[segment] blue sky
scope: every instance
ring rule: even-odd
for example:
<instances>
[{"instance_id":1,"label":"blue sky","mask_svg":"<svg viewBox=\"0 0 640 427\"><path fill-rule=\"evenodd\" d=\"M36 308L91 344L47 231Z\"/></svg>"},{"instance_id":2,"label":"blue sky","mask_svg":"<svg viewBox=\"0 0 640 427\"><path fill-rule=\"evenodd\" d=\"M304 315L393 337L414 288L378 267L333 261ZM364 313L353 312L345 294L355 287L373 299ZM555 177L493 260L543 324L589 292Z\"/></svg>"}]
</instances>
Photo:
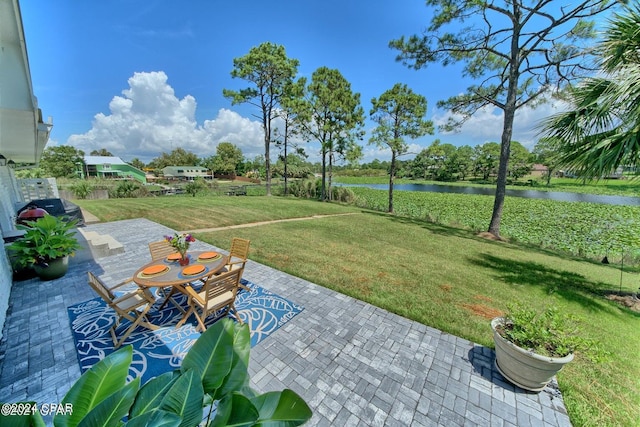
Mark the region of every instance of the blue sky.
<instances>
[{"instance_id":1,"label":"blue sky","mask_svg":"<svg viewBox=\"0 0 640 427\"><path fill-rule=\"evenodd\" d=\"M214 154L218 142L234 142L249 159L263 153L261 126L254 116L259 111L247 105L233 105L221 95L224 88L239 89L248 85L246 81L230 78L234 58L245 55L251 47L267 41L285 46L288 57L300 60L299 76L309 76L320 66L337 68L360 94L363 107L368 115L372 97L377 97L398 82L406 83L412 90L427 97L429 108L428 118L440 124L448 112L435 110L436 102L464 91L470 82L461 80L459 66L443 68L437 64L416 72L395 61L396 52L388 47L389 40L421 32L429 23L430 11L421 0L331 0L317 1L284 0L268 2L251 0L135 1L116 0L103 2L58 0L49 2L21 1L21 8L34 90L45 118L51 115L54 125L49 144L70 144L86 151L105 148L128 162L135 157L147 162L161 153L180 147L204 157ZM503 120L496 112L484 111L475 116L458 134L435 134L411 142L415 154L438 138L444 143L475 145L499 140ZM522 111L515 125L513 138L531 148L537 139L531 125L550 111L550 105ZM365 161L390 159L390 153L366 144L374 124L367 122L364 145ZM313 162L319 159L316 144L305 147Z\"/></svg>"}]
</instances>

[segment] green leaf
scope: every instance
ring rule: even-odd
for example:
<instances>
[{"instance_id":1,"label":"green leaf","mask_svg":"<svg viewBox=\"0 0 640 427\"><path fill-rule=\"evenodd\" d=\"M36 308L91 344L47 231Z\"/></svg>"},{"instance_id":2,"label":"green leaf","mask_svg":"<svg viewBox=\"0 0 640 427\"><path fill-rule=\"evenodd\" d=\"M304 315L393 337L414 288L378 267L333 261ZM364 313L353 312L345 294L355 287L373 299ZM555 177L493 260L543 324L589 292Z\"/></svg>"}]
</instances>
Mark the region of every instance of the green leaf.
<instances>
[{"instance_id":1,"label":"green leaf","mask_svg":"<svg viewBox=\"0 0 640 427\"><path fill-rule=\"evenodd\" d=\"M204 393L202 385L196 371L190 369L181 375L175 382L161 402L159 409L175 413L182 418L181 426L196 426L202 421L203 415L203 403Z\"/></svg>"},{"instance_id":2,"label":"green leaf","mask_svg":"<svg viewBox=\"0 0 640 427\"><path fill-rule=\"evenodd\" d=\"M194 344L185 357L182 363L181 370L183 374L190 369L194 369L200 377L205 393L214 393L221 385L231 369L234 357L233 341L234 335L234 320L225 318L218 321L208 328L198 339Z\"/></svg>"},{"instance_id":3,"label":"green leaf","mask_svg":"<svg viewBox=\"0 0 640 427\"><path fill-rule=\"evenodd\" d=\"M130 408L133 403L140 384L140 378L136 378L123 387L120 388L103 400L90 411L78 424L79 427L102 427L121 426L123 417L128 414Z\"/></svg>"},{"instance_id":4,"label":"green leaf","mask_svg":"<svg viewBox=\"0 0 640 427\"><path fill-rule=\"evenodd\" d=\"M182 420L180 416L174 413L156 409L154 409L129 420L124 426L129 427L178 427Z\"/></svg>"},{"instance_id":5,"label":"green leaf","mask_svg":"<svg viewBox=\"0 0 640 427\"><path fill-rule=\"evenodd\" d=\"M312 415L311 410L303 399L293 391L288 388L280 392L268 392L250 400L259 411L260 416L258 425L281 426L285 427L301 425L310 419Z\"/></svg>"},{"instance_id":6,"label":"green leaf","mask_svg":"<svg viewBox=\"0 0 640 427\"><path fill-rule=\"evenodd\" d=\"M217 409L216 414L209 427L235 426L233 427L248 426L254 426L260 414L251 401L251 400L239 393L233 393L220 400Z\"/></svg>"},{"instance_id":7,"label":"green leaf","mask_svg":"<svg viewBox=\"0 0 640 427\"><path fill-rule=\"evenodd\" d=\"M45 427L46 425L36 405L36 402L30 401L32 402L23 402L8 404L26 414L22 415L6 415L0 414L0 425L7 427Z\"/></svg>"},{"instance_id":8,"label":"green leaf","mask_svg":"<svg viewBox=\"0 0 640 427\"><path fill-rule=\"evenodd\" d=\"M251 345L250 344L250 334L249 327L246 323L241 325L233 321L234 328L232 361L229 373L224 379L217 390L212 397L215 399L219 399L229 393L240 390L246 386L249 382L248 369Z\"/></svg>"},{"instance_id":9,"label":"green leaf","mask_svg":"<svg viewBox=\"0 0 640 427\"><path fill-rule=\"evenodd\" d=\"M125 386L130 364L132 360L132 346L128 345L109 355L85 372L64 397L61 403L64 404L68 403L73 404L73 412L69 414L60 414L55 416L53 421L56 427L76 426L91 410L115 391Z\"/></svg>"},{"instance_id":10,"label":"green leaf","mask_svg":"<svg viewBox=\"0 0 640 427\"><path fill-rule=\"evenodd\" d=\"M131 409L130 414L131 417L135 417L158 408L163 398L181 374L179 370L167 372L148 381L140 390Z\"/></svg>"}]
</instances>

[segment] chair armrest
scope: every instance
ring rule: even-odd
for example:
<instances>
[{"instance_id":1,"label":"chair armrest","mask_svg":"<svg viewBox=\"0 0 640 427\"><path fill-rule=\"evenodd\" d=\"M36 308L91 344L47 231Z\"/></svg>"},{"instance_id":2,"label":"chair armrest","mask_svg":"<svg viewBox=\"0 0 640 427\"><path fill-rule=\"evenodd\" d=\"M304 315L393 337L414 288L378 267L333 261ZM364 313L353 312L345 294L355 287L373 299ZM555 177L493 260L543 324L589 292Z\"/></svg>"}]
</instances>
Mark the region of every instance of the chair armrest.
<instances>
[{"instance_id":1,"label":"chair armrest","mask_svg":"<svg viewBox=\"0 0 640 427\"><path fill-rule=\"evenodd\" d=\"M246 259L238 258L234 259L236 260L232 260L230 257L225 265L229 265L227 266L238 264L245 264L247 260Z\"/></svg>"},{"instance_id":2,"label":"chair armrest","mask_svg":"<svg viewBox=\"0 0 640 427\"><path fill-rule=\"evenodd\" d=\"M137 290L127 293L119 297L114 299L112 302L115 304L126 300L136 296L137 294L146 300L148 300L147 296L142 289L137 289Z\"/></svg>"},{"instance_id":3,"label":"chair armrest","mask_svg":"<svg viewBox=\"0 0 640 427\"><path fill-rule=\"evenodd\" d=\"M135 293L141 292L141 295L148 300L152 304L156 302L156 298L153 292L148 288L138 285L140 289Z\"/></svg>"},{"instance_id":4,"label":"chair armrest","mask_svg":"<svg viewBox=\"0 0 640 427\"><path fill-rule=\"evenodd\" d=\"M134 283L132 277L130 277L119 283L111 287L108 288L111 289L115 289L124 286L128 284Z\"/></svg>"},{"instance_id":5,"label":"chair armrest","mask_svg":"<svg viewBox=\"0 0 640 427\"><path fill-rule=\"evenodd\" d=\"M188 295L190 297L196 300L201 304L204 305L205 303L205 301L190 287L192 286L185 286L185 288L184 288Z\"/></svg>"}]
</instances>

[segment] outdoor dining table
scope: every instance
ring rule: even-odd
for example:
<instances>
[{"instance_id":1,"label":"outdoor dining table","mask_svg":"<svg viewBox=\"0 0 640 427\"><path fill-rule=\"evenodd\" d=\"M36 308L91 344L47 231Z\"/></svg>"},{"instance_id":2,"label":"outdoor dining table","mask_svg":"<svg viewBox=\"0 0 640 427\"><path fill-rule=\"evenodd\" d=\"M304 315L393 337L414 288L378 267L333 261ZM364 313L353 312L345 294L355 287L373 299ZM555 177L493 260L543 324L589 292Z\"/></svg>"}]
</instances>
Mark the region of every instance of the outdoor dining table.
<instances>
[{"instance_id":1,"label":"outdoor dining table","mask_svg":"<svg viewBox=\"0 0 640 427\"><path fill-rule=\"evenodd\" d=\"M157 259L146 264L139 268L133 275L133 281L139 285L145 287L170 288L172 289L161 307L162 307L170 300L185 315L185 311L172 297L177 291L188 296L185 286L192 282L196 282L201 279L222 270L227 261L227 256L213 251L191 251L187 253L189 260L189 265L180 266L178 254L174 254L162 259Z\"/></svg>"}]
</instances>

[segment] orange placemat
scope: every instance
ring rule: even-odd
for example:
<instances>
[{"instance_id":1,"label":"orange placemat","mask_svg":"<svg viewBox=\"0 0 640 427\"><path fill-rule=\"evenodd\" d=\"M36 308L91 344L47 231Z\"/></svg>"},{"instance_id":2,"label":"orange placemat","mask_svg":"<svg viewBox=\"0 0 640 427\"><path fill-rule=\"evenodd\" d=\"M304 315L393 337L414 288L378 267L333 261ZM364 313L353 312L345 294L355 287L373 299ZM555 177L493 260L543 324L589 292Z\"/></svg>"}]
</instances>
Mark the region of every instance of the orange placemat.
<instances>
[{"instance_id":1,"label":"orange placemat","mask_svg":"<svg viewBox=\"0 0 640 427\"><path fill-rule=\"evenodd\" d=\"M165 265L157 264L159 265L153 265L144 269L141 274L148 275L152 275L156 274L161 273L167 270L169 267Z\"/></svg>"},{"instance_id":2,"label":"orange placemat","mask_svg":"<svg viewBox=\"0 0 640 427\"><path fill-rule=\"evenodd\" d=\"M203 253L197 258L205 260L214 258L218 256L219 254L216 252L207 252Z\"/></svg>"},{"instance_id":3,"label":"orange placemat","mask_svg":"<svg viewBox=\"0 0 640 427\"><path fill-rule=\"evenodd\" d=\"M174 260L179 260L181 258L181 254L178 252L171 254L167 256L167 260L176 261Z\"/></svg>"},{"instance_id":4,"label":"orange placemat","mask_svg":"<svg viewBox=\"0 0 640 427\"><path fill-rule=\"evenodd\" d=\"M205 266L201 265L193 265L191 266L186 267L182 270L182 274L187 276L191 275L195 275L200 273L205 270Z\"/></svg>"}]
</instances>

